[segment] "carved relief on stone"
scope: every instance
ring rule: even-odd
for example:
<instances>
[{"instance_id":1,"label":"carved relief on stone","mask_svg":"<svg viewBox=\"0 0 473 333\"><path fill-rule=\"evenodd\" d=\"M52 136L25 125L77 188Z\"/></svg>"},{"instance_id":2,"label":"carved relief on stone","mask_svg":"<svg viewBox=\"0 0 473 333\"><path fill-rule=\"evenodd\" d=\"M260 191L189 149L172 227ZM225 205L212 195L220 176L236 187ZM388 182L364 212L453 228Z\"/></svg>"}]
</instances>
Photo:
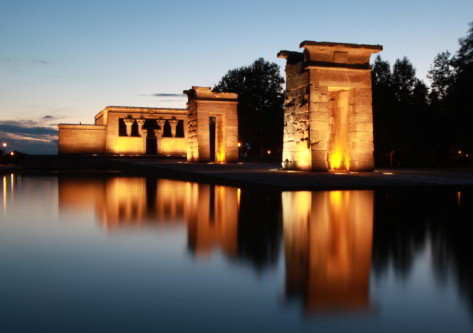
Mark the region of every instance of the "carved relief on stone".
<instances>
[{"instance_id":1,"label":"carved relief on stone","mask_svg":"<svg viewBox=\"0 0 473 333\"><path fill-rule=\"evenodd\" d=\"M142 131L143 131L143 127L145 123L145 119L137 119L138 129L139 135L142 136L143 136Z\"/></svg>"},{"instance_id":2,"label":"carved relief on stone","mask_svg":"<svg viewBox=\"0 0 473 333\"><path fill-rule=\"evenodd\" d=\"M157 119L156 121L159 127L159 129L155 129L155 134L156 138L160 138L162 137L164 132L164 128L165 120L161 118L162 119Z\"/></svg>"},{"instance_id":3,"label":"carved relief on stone","mask_svg":"<svg viewBox=\"0 0 473 333\"><path fill-rule=\"evenodd\" d=\"M170 119L172 120L168 120L169 124L170 124L171 128L172 137L176 137L176 133L177 123L178 121L175 119Z\"/></svg>"},{"instance_id":4,"label":"carved relief on stone","mask_svg":"<svg viewBox=\"0 0 473 333\"><path fill-rule=\"evenodd\" d=\"M130 118L126 118L125 120L124 118L124 122L126 126L126 132L127 136L131 136L132 134L132 126L134 122L134 119Z\"/></svg>"}]
</instances>

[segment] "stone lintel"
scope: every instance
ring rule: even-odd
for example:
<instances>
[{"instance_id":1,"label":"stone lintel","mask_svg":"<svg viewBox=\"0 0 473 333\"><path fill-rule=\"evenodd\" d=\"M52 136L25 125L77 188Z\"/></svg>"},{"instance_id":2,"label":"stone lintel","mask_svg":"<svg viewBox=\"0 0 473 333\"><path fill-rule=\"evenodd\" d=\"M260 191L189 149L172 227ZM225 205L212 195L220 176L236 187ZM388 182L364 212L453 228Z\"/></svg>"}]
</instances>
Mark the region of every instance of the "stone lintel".
<instances>
[{"instance_id":1,"label":"stone lintel","mask_svg":"<svg viewBox=\"0 0 473 333\"><path fill-rule=\"evenodd\" d=\"M59 124L57 125L59 129L69 129L88 130L103 130L107 128L107 125L84 124L83 124Z\"/></svg>"},{"instance_id":2,"label":"stone lintel","mask_svg":"<svg viewBox=\"0 0 473 333\"><path fill-rule=\"evenodd\" d=\"M304 48L308 46L315 46L326 47L352 49L369 49L375 51L372 53L377 53L383 50L383 46L378 44L375 45L371 44L363 44L347 43L329 42L325 42L309 41L307 40L300 43L300 48Z\"/></svg>"},{"instance_id":3,"label":"stone lintel","mask_svg":"<svg viewBox=\"0 0 473 333\"><path fill-rule=\"evenodd\" d=\"M281 50L277 55L278 58L286 59L288 64L294 64L300 62L304 60L304 55L302 52L298 52L285 50Z\"/></svg>"},{"instance_id":4,"label":"stone lintel","mask_svg":"<svg viewBox=\"0 0 473 333\"><path fill-rule=\"evenodd\" d=\"M304 69L324 69L337 70L341 70L346 71L344 70L365 71L370 71L372 68L370 64L369 63L359 64L352 64L336 63L320 61L310 61L305 63L304 64Z\"/></svg>"},{"instance_id":5,"label":"stone lintel","mask_svg":"<svg viewBox=\"0 0 473 333\"><path fill-rule=\"evenodd\" d=\"M136 107L116 106L107 106L104 110L100 111L119 112L140 113L178 113L187 114L187 109L173 108L160 108L140 107Z\"/></svg>"},{"instance_id":6,"label":"stone lintel","mask_svg":"<svg viewBox=\"0 0 473 333\"><path fill-rule=\"evenodd\" d=\"M234 93L226 92L213 92L210 87L199 87L193 86L192 89L186 90L182 92L187 95L189 101L193 100L200 101L204 100L205 101L231 101L238 102L238 94Z\"/></svg>"},{"instance_id":7,"label":"stone lintel","mask_svg":"<svg viewBox=\"0 0 473 333\"><path fill-rule=\"evenodd\" d=\"M317 42L313 41L305 41L300 44L300 47L304 49L304 60L306 64L314 63L314 65L328 67L339 67L370 68L369 62L372 54L380 52L383 48L381 45L354 44L344 43Z\"/></svg>"}]
</instances>

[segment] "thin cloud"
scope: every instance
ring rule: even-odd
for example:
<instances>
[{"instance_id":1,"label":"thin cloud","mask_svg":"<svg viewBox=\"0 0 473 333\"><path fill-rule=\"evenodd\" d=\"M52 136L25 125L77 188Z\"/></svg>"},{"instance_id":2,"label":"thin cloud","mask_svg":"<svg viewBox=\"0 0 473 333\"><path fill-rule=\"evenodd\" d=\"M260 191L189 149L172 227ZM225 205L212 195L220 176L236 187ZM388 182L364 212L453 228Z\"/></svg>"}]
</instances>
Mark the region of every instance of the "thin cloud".
<instances>
[{"instance_id":1,"label":"thin cloud","mask_svg":"<svg viewBox=\"0 0 473 333\"><path fill-rule=\"evenodd\" d=\"M182 99L159 99L157 100L155 101L157 102L182 102Z\"/></svg>"},{"instance_id":2,"label":"thin cloud","mask_svg":"<svg viewBox=\"0 0 473 333\"><path fill-rule=\"evenodd\" d=\"M32 62L35 64L49 65L50 63L50 62L40 59L32 59Z\"/></svg>"},{"instance_id":3,"label":"thin cloud","mask_svg":"<svg viewBox=\"0 0 473 333\"><path fill-rule=\"evenodd\" d=\"M29 141L40 142L51 143L55 141L57 139L46 139L31 137L20 135L12 133L8 133L2 132L2 137L7 139L14 140Z\"/></svg>"},{"instance_id":4,"label":"thin cloud","mask_svg":"<svg viewBox=\"0 0 473 333\"><path fill-rule=\"evenodd\" d=\"M49 120L54 118L54 117L50 115L46 115L41 118L46 120L47 118Z\"/></svg>"},{"instance_id":5,"label":"thin cloud","mask_svg":"<svg viewBox=\"0 0 473 333\"><path fill-rule=\"evenodd\" d=\"M156 93L154 94L143 94L140 96L145 96L162 97L168 97L179 98L183 98L187 95L183 94L167 93Z\"/></svg>"},{"instance_id":6,"label":"thin cloud","mask_svg":"<svg viewBox=\"0 0 473 333\"><path fill-rule=\"evenodd\" d=\"M54 128L45 126L41 121L26 120L15 121L11 120L9 121L0 121L0 140L8 142L8 150L15 150L32 154L57 154L58 131ZM47 120L51 119L50 116L45 119Z\"/></svg>"}]
</instances>

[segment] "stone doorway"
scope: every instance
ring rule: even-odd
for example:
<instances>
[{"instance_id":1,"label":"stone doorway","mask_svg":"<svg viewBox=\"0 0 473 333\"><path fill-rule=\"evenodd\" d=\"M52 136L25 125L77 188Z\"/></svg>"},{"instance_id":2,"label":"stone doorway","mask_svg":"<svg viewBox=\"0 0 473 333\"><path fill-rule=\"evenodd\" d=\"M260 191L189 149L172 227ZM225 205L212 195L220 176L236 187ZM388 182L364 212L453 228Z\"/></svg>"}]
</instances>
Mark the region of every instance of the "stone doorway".
<instances>
[{"instance_id":1,"label":"stone doorway","mask_svg":"<svg viewBox=\"0 0 473 333\"><path fill-rule=\"evenodd\" d=\"M155 129L159 128L158 127L156 121L153 119L147 119L144 125L144 129L147 129L146 148L146 155L157 155L157 139L155 133Z\"/></svg>"},{"instance_id":2,"label":"stone doorway","mask_svg":"<svg viewBox=\"0 0 473 333\"><path fill-rule=\"evenodd\" d=\"M216 117L209 117L209 141L210 161L215 163L216 159Z\"/></svg>"},{"instance_id":3,"label":"stone doorway","mask_svg":"<svg viewBox=\"0 0 473 333\"><path fill-rule=\"evenodd\" d=\"M349 102L350 92L346 89L341 91L336 91L331 93L331 116L333 120L331 126L331 133L330 148L328 156L329 160L328 161L330 169L337 170L349 170L350 163L349 148L349 131L348 127L349 117Z\"/></svg>"}]
</instances>

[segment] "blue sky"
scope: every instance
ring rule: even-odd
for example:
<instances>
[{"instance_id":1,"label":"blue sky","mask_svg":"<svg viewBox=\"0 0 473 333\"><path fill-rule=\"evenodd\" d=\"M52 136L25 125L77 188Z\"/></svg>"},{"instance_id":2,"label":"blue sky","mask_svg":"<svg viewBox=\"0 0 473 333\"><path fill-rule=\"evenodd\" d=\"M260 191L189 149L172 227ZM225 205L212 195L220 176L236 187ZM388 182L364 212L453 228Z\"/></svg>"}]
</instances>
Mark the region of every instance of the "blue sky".
<instances>
[{"instance_id":1,"label":"blue sky","mask_svg":"<svg viewBox=\"0 0 473 333\"><path fill-rule=\"evenodd\" d=\"M436 0L384 1L379 0L337 1L247 1L149 1L145 0L45 1L0 0L0 140L8 140L11 148L36 153L55 152L54 130L50 132L39 129L54 128L57 123L92 123L94 115L107 105L185 107L186 100L181 96L164 96L160 94L178 94L193 85L213 86L229 69L249 64L259 57L278 63L283 71L284 61L276 58L277 51L284 49L298 50L299 42L306 40L378 44L385 46L381 56L393 63L396 58L407 56L417 69L418 77L428 82L425 76L436 54L447 49L454 53L458 47L458 38L464 37L473 18L473 0L440 1Z\"/></svg>"}]
</instances>

